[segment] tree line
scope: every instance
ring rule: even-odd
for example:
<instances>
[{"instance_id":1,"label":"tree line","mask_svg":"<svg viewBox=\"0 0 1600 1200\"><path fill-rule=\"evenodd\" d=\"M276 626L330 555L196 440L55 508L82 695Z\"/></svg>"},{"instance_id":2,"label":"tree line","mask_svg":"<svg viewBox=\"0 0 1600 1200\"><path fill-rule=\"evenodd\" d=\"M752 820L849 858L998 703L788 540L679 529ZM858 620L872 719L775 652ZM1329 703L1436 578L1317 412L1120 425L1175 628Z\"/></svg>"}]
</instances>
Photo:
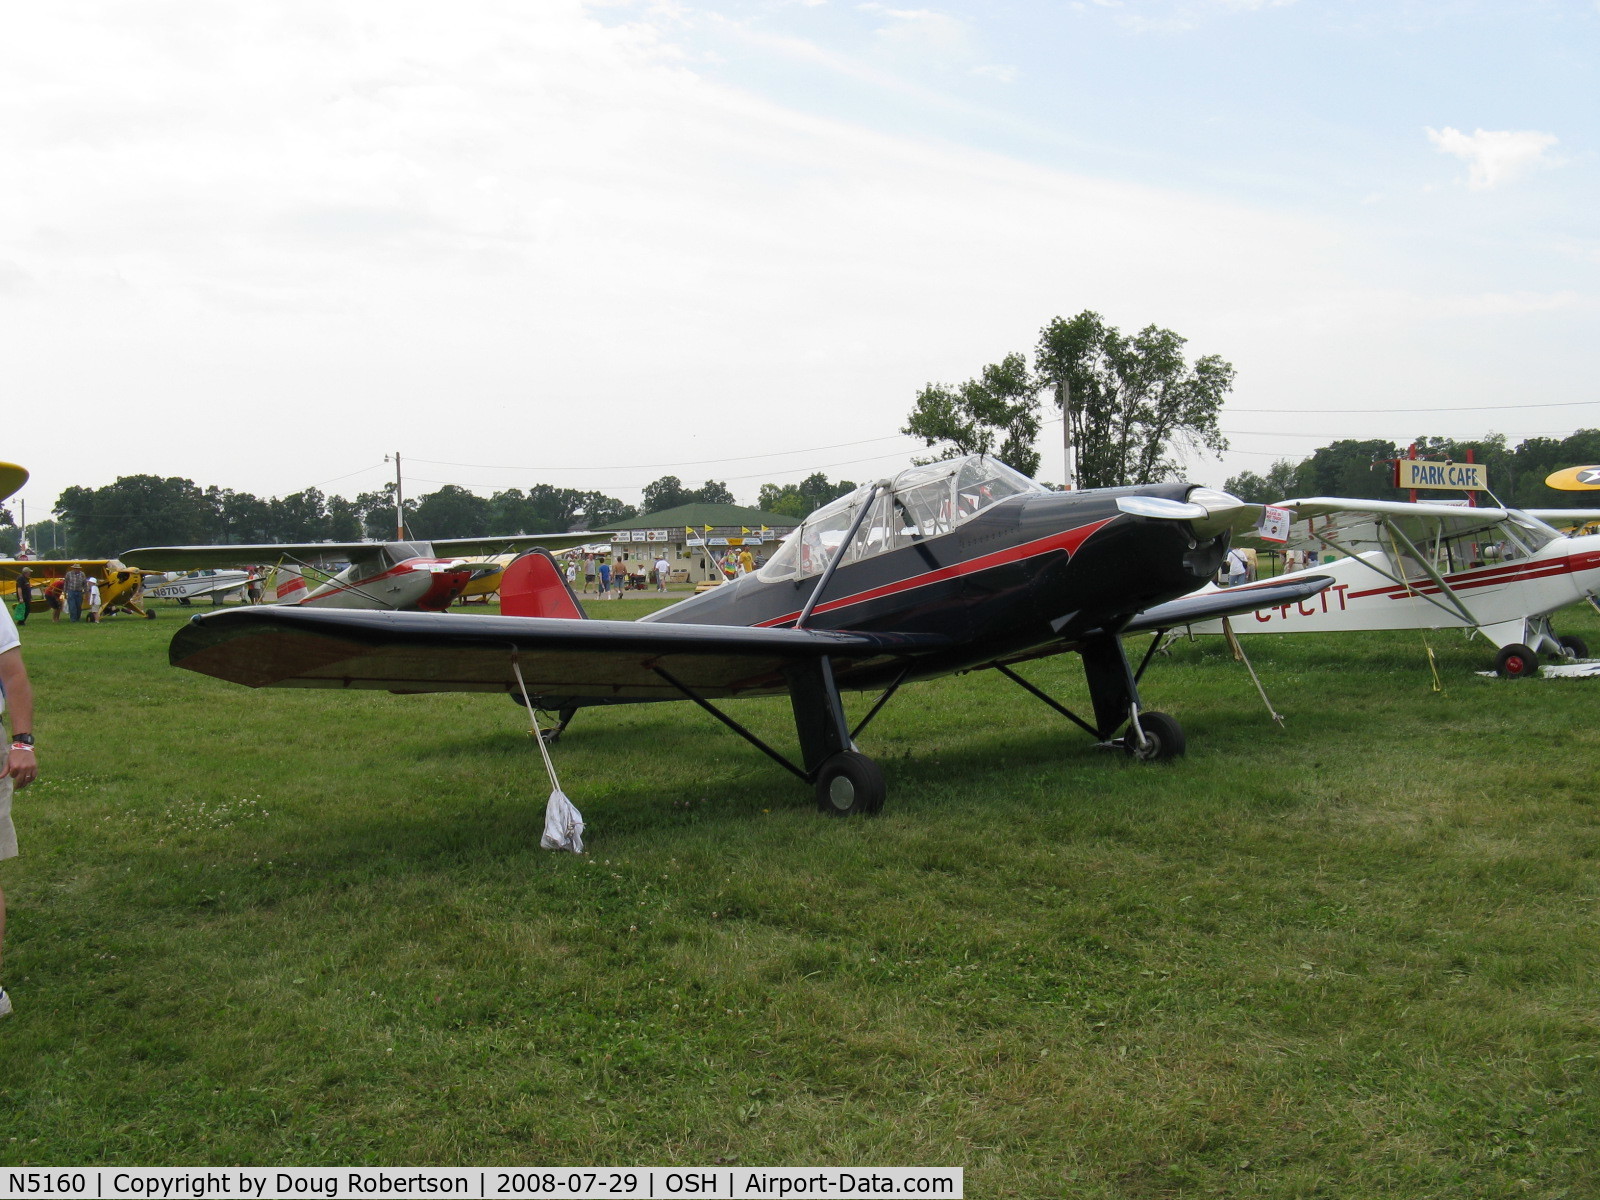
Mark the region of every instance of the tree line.
<instances>
[{"instance_id":1,"label":"tree line","mask_svg":"<svg viewBox=\"0 0 1600 1200\"><path fill-rule=\"evenodd\" d=\"M1594 507L1593 494L1550 490L1543 482L1550 473L1570 467L1600 463L1600 430L1581 429L1564 438L1536 437L1511 447L1502 434L1468 442L1424 436L1402 446L1385 440L1340 440L1320 448L1298 463L1286 459L1277 461L1264 473L1245 472L1226 481L1224 489L1249 502L1267 503L1291 497L1334 496L1363 499L1406 500L1409 493L1394 486L1393 460L1407 456L1412 444L1419 459L1466 462L1471 449L1474 461L1483 464L1495 499L1508 506L1523 508Z\"/></svg>"},{"instance_id":2,"label":"tree line","mask_svg":"<svg viewBox=\"0 0 1600 1200\"><path fill-rule=\"evenodd\" d=\"M35 555L108 557L130 548L151 545L292 543L394 539L397 530L393 483L351 499L310 488L283 497L267 498L215 486L203 488L188 478L133 475L98 488L68 487L54 506L57 520L31 524ZM431 493L403 500L406 536L426 540L599 528L638 515L639 509L603 493L539 484L529 488L501 490L486 498L458 485L445 485ZM644 512L655 512L694 502L734 503L724 483L712 480L698 488L688 488L675 476L664 476L643 489ZM851 483L831 484L819 473L798 486L763 485L762 495L832 498L855 487ZM16 554L22 536L9 512L0 506L0 553ZM772 510L790 513L793 506Z\"/></svg>"}]
</instances>

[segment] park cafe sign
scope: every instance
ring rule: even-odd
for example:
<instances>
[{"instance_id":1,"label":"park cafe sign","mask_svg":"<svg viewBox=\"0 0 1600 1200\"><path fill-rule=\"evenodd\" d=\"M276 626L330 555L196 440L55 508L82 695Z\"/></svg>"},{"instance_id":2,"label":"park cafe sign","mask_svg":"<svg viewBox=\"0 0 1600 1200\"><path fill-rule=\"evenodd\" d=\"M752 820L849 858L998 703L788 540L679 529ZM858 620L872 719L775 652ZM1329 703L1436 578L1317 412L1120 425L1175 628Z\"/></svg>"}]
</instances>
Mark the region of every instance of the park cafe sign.
<instances>
[{"instance_id":1,"label":"park cafe sign","mask_svg":"<svg viewBox=\"0 0 1600 1200\"><path fill-rule=\"evenodd\" d=\"M1440 462L1412 459L1398 459L1396 465L1396 486L1402 489L1440 489L1474 491L1488 491L1485 465L1477 463Z\"/></svg>"}]
</instances>

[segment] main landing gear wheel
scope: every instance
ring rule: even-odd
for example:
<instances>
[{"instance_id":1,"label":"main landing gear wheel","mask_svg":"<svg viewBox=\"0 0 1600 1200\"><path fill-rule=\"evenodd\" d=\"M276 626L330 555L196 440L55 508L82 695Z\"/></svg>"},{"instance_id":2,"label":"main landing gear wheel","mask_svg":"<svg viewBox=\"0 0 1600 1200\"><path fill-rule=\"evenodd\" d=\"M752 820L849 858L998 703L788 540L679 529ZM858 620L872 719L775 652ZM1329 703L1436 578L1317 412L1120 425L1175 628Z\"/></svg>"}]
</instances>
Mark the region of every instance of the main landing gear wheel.
<instances>
[{"instance_id":1,"label":"main landing gear wheel","mask_svg":"<svg viewBox=\"0 0 1600 1200\"><path fill-rule=\"evenodd\" d=\"M1186 739L1182 728L1175 719L1164 713L1152 711L1139 713L1139 724L1144 734L1145 745L1139 746L1136 733L1131 724L1122 740L1124 752L1130 757L1140 762L1157 762L1169 760L1185 754Z\"/></svg>"},{"instance_id":2,"label":"main landing gear wheel","mask_svg":"<svg viewBox=\"0 0 1600 1200\"><path fill-rule=\"evenodd\" d=\"M1585 659L1590 655L1587 644L1583 638L1573 635L1561 635L1557 640L1565 652L1560 658Z\"/></svg>"},{"instance_id":3,"label":"main landing gear wheel","mask_svg":"<svg viewBox=\"0 0 1600 1200\"><path fill-rule=\"evenodd\" d=\"M1501 649L1495 658L1495 672L1503 678L1514 679L1528 678L1538 673L1538 658L1531 648L1523 644L1511 644Z\"/></svg>"},{"instance_id":4,"label":"main landing gear wheel","mask_svg":"<svg viewBox=\"0 0 1600 1200\"><path fill-rule=\"evenodd\" d=\"M886 794L886 787L881 770L873 760L857 752L846 751L834 755L823 763L816 778L815 792L819 809L826 814L842 817L852 815L877 813L882 807Z\"/></svg>"}]
</instances>

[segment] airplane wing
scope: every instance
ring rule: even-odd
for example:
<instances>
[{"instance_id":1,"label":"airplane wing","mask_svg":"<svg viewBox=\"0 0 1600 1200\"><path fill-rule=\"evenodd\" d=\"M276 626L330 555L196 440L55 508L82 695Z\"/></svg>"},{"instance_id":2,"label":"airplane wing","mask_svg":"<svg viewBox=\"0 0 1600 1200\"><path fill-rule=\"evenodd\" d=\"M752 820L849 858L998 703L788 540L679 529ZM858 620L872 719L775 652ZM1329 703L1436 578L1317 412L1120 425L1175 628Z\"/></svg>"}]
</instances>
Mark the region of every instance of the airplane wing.
<instances>
[{"instance_id":1,"label":"airplane wing","mask_svg":"<svg viewBox=\"0 0 1600 1200\"><path fill-rule=\"evenodd\" d=\"M1121 632L1126 634L1169 629L1300 601L1319 593L1336 582L1332 576L1300 576L1284 582L1266 581L1260 583L1197 593L1147 609L1137 615Z\"/></svg>"},{"instance_id":2,"label":"airplane wing","mask_svg":"<svg viewBox=\"0 0 1600 1200\"><path fill-rule=\"evenodd\" d=\"M951 645L946 637L724 626L267 606L209 613L195 618L175 635L168 652L171 664L248 686L386 690L405 693L458 691L514 694L519 690L513 663L518 663L531 697L602 704L678 698L682 695L654 669L660 668L708 699L785 692L784 668L826 655L834 659L838 673Z\"/></svg>"},{"instance_id":3,"label":"airplane wing","mask_svg":"<svg viewBox=\"0 0 1600 1200\"><path fill-rule=\"evenodd\" d=\"M119 556L126 565L157 571L182 571L236 567L287 561L322 565L355 561L381 553L382 545L370 542L316 542L299 544L260 544L154 547L136 548Z\"/></svg>"},{"instance_id":4,"label":"airplane wing","mask_svg":"<svg viewBox=\"0 0 1600 1200\"><path fill-rule=\"evenodd\" d=\"M579 532L571 533L524 534L495 537L482 537L434 540L430 543L439 557L482 557L515 553L538 547L553 550L561 550L589 544L611 542L615 535L602 532Z\"/></svg>"},{"instance_id":5,"label":"airplane wing","mask_svg":"<svg viewBox=\"0 0 1600 1200\"><path fill-rule=\"evenodd\" d=\"M1390 550L1393 542L1390 530L1397 530L1417 544L1439 536L1456 537L1481 534L1494 540L1503 537L1502 527L1509 522L1531 530L1539 531L1538 517L1531 521L1522 512L1505 508L1322 497L1287 500L1278 505L1292 511L1296 518L1288 544L1293 549L1318 548L1324 544L1317 533L1357 552L1374 549ZM1544 529L1541 536L1548 538L1553 531Z\"/></svg>"},{"instance_id":6,"label":"airplane wing","mask_svg":"<svg viewBox=\"0 0 1600 1200\"><path fill-rule=\"evenodd\" d=\"M67 559L63 560L0 560L0 580L11 581L18 579L23 568L31 568L31 577L36 584L64 576L72 566L77 565L92 577L103 577L109 560L99 559Z\"/></svg>"}]
</instances>

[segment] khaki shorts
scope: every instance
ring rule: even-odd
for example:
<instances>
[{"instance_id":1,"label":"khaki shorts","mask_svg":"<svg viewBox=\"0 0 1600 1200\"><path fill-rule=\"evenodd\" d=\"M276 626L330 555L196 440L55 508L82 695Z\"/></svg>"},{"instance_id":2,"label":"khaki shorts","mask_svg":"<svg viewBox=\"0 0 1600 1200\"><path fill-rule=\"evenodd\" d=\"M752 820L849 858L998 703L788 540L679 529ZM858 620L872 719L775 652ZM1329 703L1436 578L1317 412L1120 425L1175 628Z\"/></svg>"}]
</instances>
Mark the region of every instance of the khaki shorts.
<instances>
[{"instance_id":1,"label":"khaki shorts","mask_svg":"<svg viewBox=\"0 0 1600 1200\"><path fill-rule=\"evenodd\" d=\"M17 840L11 817L11 809L13 782L9 775L0 775L0 860L18 856Z\"/></svg>"}]
</instances>

